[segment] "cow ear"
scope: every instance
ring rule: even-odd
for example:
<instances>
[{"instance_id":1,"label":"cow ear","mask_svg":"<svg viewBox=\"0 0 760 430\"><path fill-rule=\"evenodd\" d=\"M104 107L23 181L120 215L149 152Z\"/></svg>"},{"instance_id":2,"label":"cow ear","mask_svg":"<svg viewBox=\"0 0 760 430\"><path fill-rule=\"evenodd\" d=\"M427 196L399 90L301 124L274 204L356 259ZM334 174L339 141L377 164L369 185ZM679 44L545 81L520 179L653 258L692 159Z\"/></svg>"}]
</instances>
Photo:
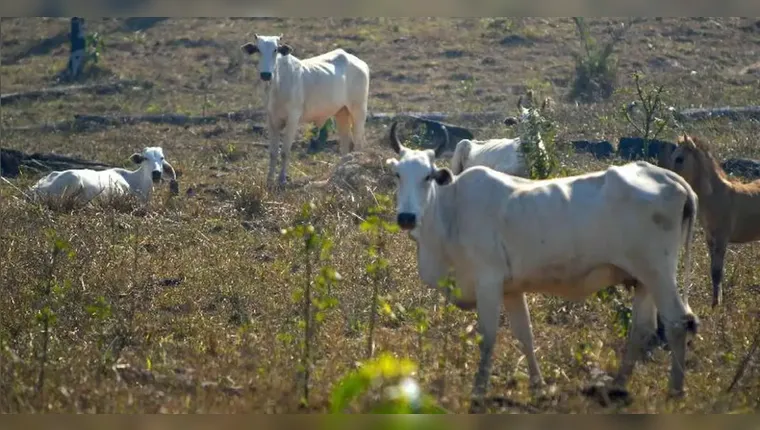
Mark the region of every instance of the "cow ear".
<instances>
[{"instance_id":1,"label":"cow ear","mask_svg":"<svg viewBox=\"0 0 760 430\"><path fill-rule=\"evenodd\" d=\"M135 164L141 164L144 160L145 158L139 153L135 153L130 156L130 160Z\"/></svg>"},{"instance_id":2,"label":"cow ear","mask_svg":"<svg viewBox=\"0 0 760 430\"><path fill-rule=\"evenodd\" d=\"M450 184L453 180L453 173L449 169L444 167L436 170L433 177L437 184L442 186Z\"/></svg>"},{"instance_id":3,"label":"cow ear","mask_svg":"<svg viewBox=\"0 0 760 430\"><path fill-rule=\"evenodd\" d=\"M248 42L241 46L241 50L246 53L250 55L254 54L254 53L258 52L258 47L254 44L250 42Z\"/></svg>"},{"instance_id":4,"label":"cow ear","mask_svg":"<svg viewBox=\"0 0 760 430\"><path fill-rule=\"evenodd\" d=\"M292 53L294 49L290 46L286 44L282 44L278 47L278 51L281 55L286 56Z\"/></svg>"}]
</instances>

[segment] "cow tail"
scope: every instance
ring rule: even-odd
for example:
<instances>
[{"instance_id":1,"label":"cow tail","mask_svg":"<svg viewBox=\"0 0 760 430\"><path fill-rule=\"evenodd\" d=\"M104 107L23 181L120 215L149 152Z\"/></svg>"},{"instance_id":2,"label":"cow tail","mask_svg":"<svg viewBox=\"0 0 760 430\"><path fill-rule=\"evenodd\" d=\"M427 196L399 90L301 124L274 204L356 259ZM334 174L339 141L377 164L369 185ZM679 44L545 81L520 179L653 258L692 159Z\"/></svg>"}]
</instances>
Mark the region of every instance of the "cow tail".
<instances>
[{"instance_id":1,"label":"cow tail","mask_svg":"<svg viewBox=\"0 0 760 430\"><path fill-rule=\"evenodd\" d=\"M693 239L698 207L698 198L695 192L691 188L687 188L687 198L684 205L682 222L685 229L684 234L684 256L683 265L684 274L683 278L684 282L684 301L689 313L691 313L691 309L688 303L689 295L691 287L691 250Z\"/></svg>"}]
</instances>

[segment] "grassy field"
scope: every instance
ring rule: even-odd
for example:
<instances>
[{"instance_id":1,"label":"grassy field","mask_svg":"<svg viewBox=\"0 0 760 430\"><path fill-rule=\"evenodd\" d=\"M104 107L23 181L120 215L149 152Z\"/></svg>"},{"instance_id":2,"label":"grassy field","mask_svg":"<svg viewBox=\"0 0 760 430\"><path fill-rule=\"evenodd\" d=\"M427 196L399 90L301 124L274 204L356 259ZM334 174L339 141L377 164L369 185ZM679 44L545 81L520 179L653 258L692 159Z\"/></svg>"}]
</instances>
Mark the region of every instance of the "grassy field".
<instances>
[{"instance_id":1,"label":"grassy field","mask_svg":"<svg viewBox=\"0 0 760 430\"><path fill-rule=\"evenodd\" d=\"M262 189L268 160L265 135L252 133L250 121L199 126L133 125L79 133L12 132L8 128L70 119L72 114L209 113L261 108L263 92L254 61L243 56L238 47L256 34L280 34L301 59L337 47L353 50L371 67L370 111L515 112L516 99L529 88L553 98L559 146L577 138L617 140L634 132L616 113L632 96L621 94L591 105L567 101L579 44L572 18L478 19L411 18L311 19L170 19L146 24L138 20L108 19L88 22L88 32L98 31L106 41L98 72L90 81L118 78L150 81L152 88L108 95L78 94L52 99L19 102L2 107L2 146L30 152L53 152L122 165L144 146L160 145L180 174L180 195L172 198L164 186L145 210L94 205L81 213L40 210L20 200L17 190L0 184L0 406L2 412L323 412L329 408L329 394L336 381L366 356L372 292L376 285L388 306L379 315L374 332L375 354L385 351L419 362L421 385L451 412L465 412L479 353L466 329L476 320L474 312L447 312L441 294L424 287L418 277L413 242L402 233L385 234L383 251L390 264L377 282L368 273L370 235L359 228L380 194L393 196L394 183L383 162L393 154L387 143L387 123L368 122L368 151L337 170L355 189L338 180L322 188L305 184L330 178L341 159L333 149L310 156L300 132L289 173L293 183L279 196ZM579 304L542 296L529 297L538 357L545 376L557 384L555 394L531 397L518 344L505 325L500 331L491 382L491 412L594 413L623 412L720 412L757 410L760 399L760 357L753 360L735 392L725 393L759 326L760 254L754 245L731 246L726 263L724 307L711 311L708 255L700 227L693 250L695 290L689 302L703 324L689 354L685 399L666 399L670 353L657 348L648 362L638 366L630 383L631 403L606 407L580 393L598 369L615 372L622 343L617 304L631 304L623 289L621 302L593 297ZM754 104L760 97L757 61L760 21L740 18L639 18L617 46L620 70L617 88L631 88L631 73L640 69L649 81L667 86L667 103L678 108ZM55 75L67 65L68 45L55 37L68 31L68 19L2 19L0 85L3 94L55 85ZM309 406L300 406L299 293L309 271L325 264L332 266L343 278L330 288L338 304L325 312L313 340ZM687 131L714 143L716 155L760 158L757 122L720 119L683 124ZM312 223L333 241L330 261L308 266L298 241L281 238L281 229L293 225L307 202L315 203ZM603 168L610 163L581 155L563 155L562 162L575 172ZM480 139L514 133L497 122L463 123ZM589 19L592 35L602 38L613 19ZM22 189L37 178L26 176L10 180ZM420 318L430 326L421 336L415 328ZM676 132L669 129L661 138L675 140ZM53 41L33 50L45 37Z\"/></svg>"}]
</instances>

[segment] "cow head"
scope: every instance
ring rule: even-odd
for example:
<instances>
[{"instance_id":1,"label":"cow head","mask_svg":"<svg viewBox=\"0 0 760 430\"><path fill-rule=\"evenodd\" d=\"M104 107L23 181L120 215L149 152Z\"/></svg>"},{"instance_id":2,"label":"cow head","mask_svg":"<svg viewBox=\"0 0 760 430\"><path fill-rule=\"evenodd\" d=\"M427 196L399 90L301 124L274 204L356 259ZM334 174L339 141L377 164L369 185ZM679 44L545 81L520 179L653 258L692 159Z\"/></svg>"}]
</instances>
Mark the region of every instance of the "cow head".
<instances>
[{"instance_id":1,"label":"cow head","mask_svg":"<svg viewBox=\"0 0 760 430\"><path fill-rule=\"evenodd\" d=\"M429 149L423 150L416 150L403 146L397 137L397 123L393 122L390 132L390 142L393 149L400 157L400 159L391 158L386 160L386 164L392 167L398 180L397 199L397 224L403 229L409 231L413 230L417 227L432 196L435 184L440 185L448 185L453 179L453 173L445 167L440 169L435 166L436 150ZM442 148L448 144L449 136L446 128L442 127L445 137Z\"/></svg>"},{"instance_id":2,"label":"cow head","mask_svg":"<svg viewBox=\"0 0 760 430\"><path fill-rule=\"evenodd\" d=\"M530 90L528 93L528 99L531 103L530 107L526 107L523 103L523 96L520 96L517 103L518 115L517 117L513 116L508 117L502 122L507 126L512 126L524 123L529 119L531 115L543 115L551 109L552 99L548 97L545 98L540 107L541 108L536 109L533 104L533 94Z\"/></svg>"},{"instance_id":3,"label":"cow head","mask_svg":"<svg viewBox=\"0 0 760 430\"><path fill-rule=\"evenodd\" d=\"M176 173L171 164L166 161L161 147L145 147L141 153L135 153L129 158L132 162L140 166L141 169L145 169L145 172L150 172L153 183L157 183L161 181L164 169L165 170L169 171L172 176L172 180L176 182Z\"/></svg>"},{"instance_id":4,"label":"cow head","mask_svg":"<svg viewBox=\"0 0 760 430\"><path fill-rule=\"evenodd\" d=\"M280 44L280 39L283 35L275 36L266 36L255 34L255 42L248 42L241 46L241 50L249 55L252 55L257 52L260 54L259 65L260 78L266 82L270 81L273 77L275 62L278 54L284 56L290 55L293 51L292 47L286 44Z\"/></svg>"}]
</instances>

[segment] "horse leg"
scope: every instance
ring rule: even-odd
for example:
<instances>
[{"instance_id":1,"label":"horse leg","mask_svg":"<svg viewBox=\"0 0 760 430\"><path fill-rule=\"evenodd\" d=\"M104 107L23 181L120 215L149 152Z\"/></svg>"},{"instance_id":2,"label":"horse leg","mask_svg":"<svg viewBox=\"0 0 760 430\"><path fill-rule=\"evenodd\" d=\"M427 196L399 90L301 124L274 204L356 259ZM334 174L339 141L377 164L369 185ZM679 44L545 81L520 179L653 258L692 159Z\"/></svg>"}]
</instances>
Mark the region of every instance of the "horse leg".
<instances>
[{"instance_id":1,"label":"horse leg","mask_svg":"<svg viewBox=\"0 0 760 430\"><path fill-rule=\"evenodd\" d=\"M710 253L711 265L711 275L713 287L713 296L712 307L714 308L722 303L722 288L721 284L724 270L724 261L728 243L727 239L727 235L717 234L710 234L708 241L708 245Z\"/></svg>"}]
</instances>

